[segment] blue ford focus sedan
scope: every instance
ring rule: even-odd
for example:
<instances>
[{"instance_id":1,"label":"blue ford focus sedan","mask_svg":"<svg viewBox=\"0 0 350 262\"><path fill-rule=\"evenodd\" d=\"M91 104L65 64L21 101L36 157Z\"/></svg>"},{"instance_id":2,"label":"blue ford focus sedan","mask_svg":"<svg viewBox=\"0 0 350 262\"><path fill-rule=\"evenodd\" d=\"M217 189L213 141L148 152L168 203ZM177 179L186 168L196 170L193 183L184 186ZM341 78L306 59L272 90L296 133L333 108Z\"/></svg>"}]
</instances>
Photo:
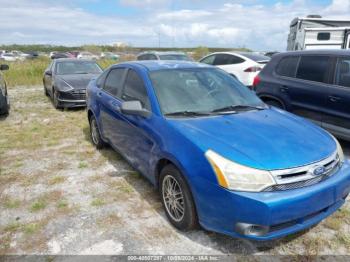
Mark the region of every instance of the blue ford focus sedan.
<instances>
[{"instance_id":1,"label":"blue ford focus sedan","mask_svg":"<svg viewBox=\"0 0 350 262\"><path fill-rule=\"evenodd\" d=\"M205 229L237 237L243 237L258 240L272 240L301 230L318 223L341 207L350 191L350 163L344 157L341 147L336 139L327 132L302 118L264 104L255 94L222 70L206 65L191 62L169 61L138 61L118 64L110 67L98 78L90 82L87 91L87 109L93 143L100 149L107 143L116 150L136 169L151 181L159 190L166 214L171 223L180 230L188 230L200 225Z\"/></svg>"}]
</instances>

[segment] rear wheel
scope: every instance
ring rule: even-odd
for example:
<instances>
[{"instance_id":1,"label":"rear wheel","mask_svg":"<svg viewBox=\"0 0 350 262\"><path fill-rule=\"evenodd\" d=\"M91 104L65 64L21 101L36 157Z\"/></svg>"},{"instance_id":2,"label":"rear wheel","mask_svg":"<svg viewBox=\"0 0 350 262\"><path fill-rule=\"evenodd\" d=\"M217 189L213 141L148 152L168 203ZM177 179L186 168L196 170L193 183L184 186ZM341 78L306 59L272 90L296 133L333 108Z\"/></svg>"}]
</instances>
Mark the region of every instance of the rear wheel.
<instances>
[{"instance_id":1,"label":"rear wheel","mask_svg":"<svg viewBox=\"0 0 350 262\"><path fill-rule=\"evenodd\" d=\"M164 208L167 216L171 223L177 228L181 230L190 230L195 228L198 223L197 216L194 203L191 192L185 180L179 170L174 166L170 164L164 167L161 172L160 177L160 193Z\"/></svg>"},{"instance_id":2,"label":"rear wheel","mask_svg":"<svg viewBox=\"0 0 350 262\"><path fill-rule=\"evenodd\" d=\"M96 120L94 116L91 116L90 119L90 131L91 139L96 148L99 149L103 148L105 145L105 144L102 139L100 134L98 126Z\"/></svg>"}]
</instances>

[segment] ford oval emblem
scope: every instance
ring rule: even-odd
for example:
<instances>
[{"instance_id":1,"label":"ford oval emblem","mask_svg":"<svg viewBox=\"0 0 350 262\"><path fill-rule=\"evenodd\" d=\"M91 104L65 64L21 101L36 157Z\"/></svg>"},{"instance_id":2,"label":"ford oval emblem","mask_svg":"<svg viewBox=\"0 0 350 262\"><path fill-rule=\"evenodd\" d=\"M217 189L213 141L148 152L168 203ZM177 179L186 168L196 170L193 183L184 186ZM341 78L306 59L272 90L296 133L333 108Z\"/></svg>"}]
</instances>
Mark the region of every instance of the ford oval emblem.
<instances>
[{"instance_id":1,"label":"ford oval emblem","mask_svg":"<svg viewBox=\"0 0 350 262\"><path fill-rule=\"evenodd\" d=\"M319 176L325 173L326 169L324 166L319 166L315 168L313 172L313 173L315 176Z\"/></svg>"}]
</instances>

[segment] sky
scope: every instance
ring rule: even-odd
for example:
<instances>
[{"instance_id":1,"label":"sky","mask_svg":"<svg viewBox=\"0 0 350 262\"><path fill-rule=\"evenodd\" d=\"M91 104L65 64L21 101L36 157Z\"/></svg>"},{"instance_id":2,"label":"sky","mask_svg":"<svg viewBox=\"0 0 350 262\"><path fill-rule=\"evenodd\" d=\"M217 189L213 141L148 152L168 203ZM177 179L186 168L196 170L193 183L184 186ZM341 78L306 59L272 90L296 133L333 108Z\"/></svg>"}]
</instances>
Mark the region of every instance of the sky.
<instances>
[{"instance_id":1,"label":"sky","mask_svg":"<svg viewBox=\"0 0 350 262\"><path fill-rule=\"evenodd\" d=\"M45 44L73 46L87 44L112 44L118 42L124 42L136 47L194 47L198 46L219 47L244 47L260 51L285 50L290 21L296 17L303 17L309 14L319 14L326 18L350 19L350 0L214 0L67 0L0 0L0 44Z\"/></svg>"}]
</instances>

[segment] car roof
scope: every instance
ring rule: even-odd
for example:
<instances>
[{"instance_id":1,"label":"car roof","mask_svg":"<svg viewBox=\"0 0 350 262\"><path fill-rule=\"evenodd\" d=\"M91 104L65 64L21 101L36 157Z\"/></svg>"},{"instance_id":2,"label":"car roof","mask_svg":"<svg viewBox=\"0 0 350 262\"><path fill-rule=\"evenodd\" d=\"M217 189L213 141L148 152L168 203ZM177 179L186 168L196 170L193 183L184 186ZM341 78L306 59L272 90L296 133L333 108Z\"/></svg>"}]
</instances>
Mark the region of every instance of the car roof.
<instances>
[{"instance_id":1,"label":"car roof","mask_svg":"<svg viewBox=\"0 0 350 262\"><path fill-rule=\"evenodd\" d=\"M53 62L92 62L90 61L96 62L96 61L89 59L85 59L69 58L58 58L53 60L55 61Z\"/></svg>"},{"instance_id":2,"label":"car roof","mask_svg":"<svg viewBox=\"0 0 350 262\"><path fill-rule=\"evenodd\" d=\"M308 50L296 51L282 52L274 55L273 57L280 57L290 55L308 55L306 54L315 55L350 55L350 50L342 49L335 49L337 50L329 49L319 49L317 50Z\"/></svg>"},{"instance_id":3,"label":"car roof","mask_svg":"<svg viewBox=\"0 0 350 262\"><path fill-rule=\"evenodd\" d=\"M153 71L169 69L180 69L201 68L213 68L215 67L206 64L194 62L187 61L169 60L147 60L143 61L136 61L126 62L115 65L117 68L117 66L128 65L139 67L141 67L149 71Z\"/></svg>"}]
</instances>

